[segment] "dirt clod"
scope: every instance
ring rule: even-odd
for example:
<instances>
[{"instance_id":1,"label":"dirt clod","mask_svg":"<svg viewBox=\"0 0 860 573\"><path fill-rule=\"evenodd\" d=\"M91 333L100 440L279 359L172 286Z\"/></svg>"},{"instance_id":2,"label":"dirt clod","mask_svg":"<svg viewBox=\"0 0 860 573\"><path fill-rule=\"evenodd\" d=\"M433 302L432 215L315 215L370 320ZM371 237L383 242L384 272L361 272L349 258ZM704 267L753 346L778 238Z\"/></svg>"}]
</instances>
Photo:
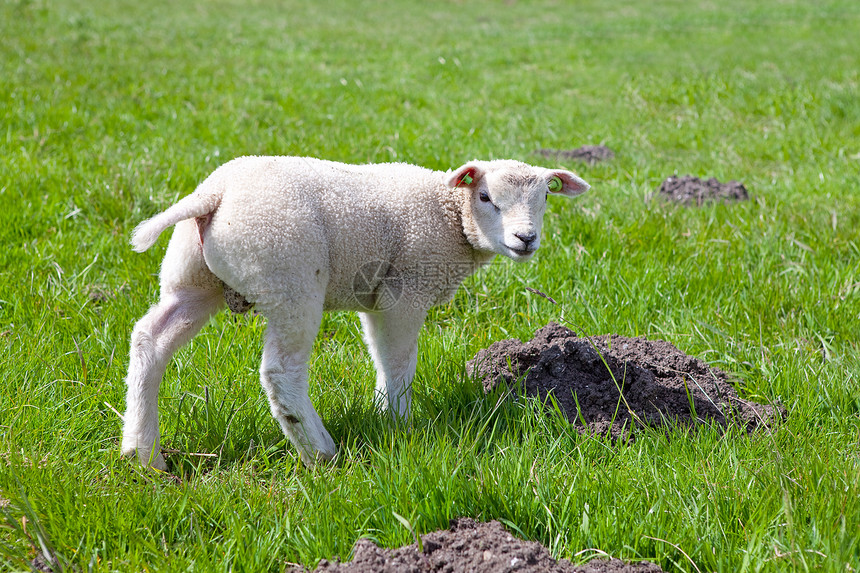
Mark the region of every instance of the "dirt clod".
<instances>
[{"instance_id":1,"label":"dirt clod","mask_svg":"<svg viewBox=\"0 0 860 573\"><path fill-rule=\"evenodd\" d=\"M613 159L615 155L613 151L607 147L602 145L585 145L578 148L569 150L558 150L541 148L536 151L537 154L545 157L576 160L592 164Z\"/></svg>"},{"instance_id":2,"label":"dirt clod","mask_svg":"<svg viewBox=\"0 0 860 573\"><path fill-rule=\"evenodd\" d=\"M686 205L693 205L700 206L708 202L721 201L725 203L749 200L749 193L742 183L735 181L730 181L726 183L720 183L715 177L705 180L689 175L679 177L671 176L664 180L658 191L658 195L663 198Z\"/></svg>"},{"instance_id":3,"label":"dirt clod","mask_svg":"<svg viewBox=\"0 0 860 573\"><path fill-rule=\"evenodd\" d=\"M43 555L38 555L31 561L31 568L35 571L41 573L54 573L55 569L54 568L55 564L52 559L46 559Z\"/></svg>"},{"instance_id":4,"label":"dirt clod","mask_svg":"<svg viewBox=\"0 0 860 573\"><path fill-rule=\"evenodd\" d=\"M710 423L725 427L733 423L750 431L784 415L782 409L742 400L724 372L682 352L666 341L608 335L582 338L566 327L552 323L537 331L531 341L524 343L516 339L500 341L481 351L467 364L467 372L478 377L488 393L499 384L506 384L517 392L538 397L545 402L551 393L565 417L582 432L632 439L631 428L647 426L659 428Z\"/></svg>"},{"instance_id":5,"label":"dirt clod","mask_svg":"<svg viewBox=\"0 0 860 573\"><path fill-rule=\"evenodd\" d=\"M422 537L422 551L414 544L391 550L381 548L368 539L360 539L353 548L353 559L346 563L325 561L320 562L315 573L424 573L431 572L460 573L486 573L509 572L534 573L664 573L660 567L648 562L630 563L615 559L609 560L598 559L578 567L565 560L555 561L545 547L535 542L521 540L513 536L498 521L478 522L468 517L451 520L450 529L432 532Z\"/></svg>"}]
</instances>

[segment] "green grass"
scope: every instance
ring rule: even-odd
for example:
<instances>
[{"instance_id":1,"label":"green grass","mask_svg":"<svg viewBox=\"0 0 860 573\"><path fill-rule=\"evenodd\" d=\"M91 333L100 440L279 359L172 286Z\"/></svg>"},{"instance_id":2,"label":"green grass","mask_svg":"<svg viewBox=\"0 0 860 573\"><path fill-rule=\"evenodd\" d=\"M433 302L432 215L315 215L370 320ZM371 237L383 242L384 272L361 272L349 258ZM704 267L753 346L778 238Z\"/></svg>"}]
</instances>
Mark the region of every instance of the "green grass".
<instances>
[{"instance_id":1,"label":"green grass","mask_svg":"<svg viewBox=\"0 0 860 573\"><path fill-rule=\"evenodd\" d=\"M227 0L161 3L0 0L0 439L1 569L25 569L41 544L78 571L281 571L286 564L348 555L357 537L368 536L389 547L412 542L401 515L421 534L442 527L456 515L499 520L562 557L583 561L604 553L630 560L652 559L669 571L853 571L860 568L860 55L860 5L853 1L679 2L400 2L358 7L347 1L314 3ZM349 162L401 160L446 170L473 158L509 157L546 165L535 149L608 144L618 158L598 166L568 164L594 186L579 200L551 202L542 250L530 266L501 261L469 280L451 303L433 310L421 336L414 421L409 428L394 428L370 408L374 375L353 314L328 314L311 364L312 397L342 451L334 464L307 470L272 420L257 380L263 319L221 313L169 366L161 391L162 436L179 479L157 476L119 458L118 445L130 329L157 296L157 269L166 241L140 256L126 244L132 226L187 193L222 161L244 154L302 154ZM529 405L486 397L464 373L464 362L495 339L529 334L561 316L587 333L659 336L733 374L743 397L784 404L789 416L774 432L645 434L630 447L579 436L565 422ZM686 209L646 199L672 173L743 180L754 197L744 204ZM528 291L527 285L553 296L559 307Z\"/></svg>"}]
</instances>

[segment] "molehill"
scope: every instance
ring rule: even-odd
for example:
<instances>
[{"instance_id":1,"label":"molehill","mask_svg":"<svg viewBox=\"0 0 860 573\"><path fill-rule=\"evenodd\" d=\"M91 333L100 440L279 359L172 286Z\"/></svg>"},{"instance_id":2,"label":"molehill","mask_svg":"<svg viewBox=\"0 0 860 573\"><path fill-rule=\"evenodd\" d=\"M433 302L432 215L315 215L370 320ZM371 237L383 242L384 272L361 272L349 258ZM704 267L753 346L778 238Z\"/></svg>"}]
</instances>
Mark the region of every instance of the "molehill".
<instances>
[{"instance_id":1,"label":"molehill","mask_svg":"<svg viewBox=\"0 0 860 573\"><path fill-rule=\"evenodd\" d=\"M624 337L616 334L585 338L558 324L552 323L537 331L533 339L525 343L515 339L499 341L480 351L467 365L467 372L481 380L485 391L489 392L504 383L517 394L538 398L547 404L550 394L569 421L583 432L628 440L634 437L634 429L643 427L664 428L702 424L714 424L724 427L734 424L748 431L767 425L785 415L782 408L741 399L726 373L682 352L667 341Z\"/></svg>"},{"instance_id":2,"label":"molehill","mask_svg":"<svg viewBox=\"0 0 860 573\"><path fill-rule=\"evenodd\" d=\"M663 199L679 203L686 206L701 206L707 203L716 202L731 203L749 200L748 191L742 183L733 180L723 184L715 178L704 180L688 174L680 177L671 176L664 180L656 194Z\"/></svg>"},{"instance_id":3,"label":"molehill","mask_svg":"<svg viewBox=\"0 0 860 573\"><path fill-rule=\"evenodd\" d=\"M314 573L516 573L665 573L663 569L649 562L629 563L616 559L596 559L578 567L566 560L554 560L546 548L535 542L525 541L513 536L498 521L478 522L468 517L451 520L449 529L436 531L423 536L421 547L415 544L393 549L382 549L368 539L360 539L353 548L353 558L350 562L321 561ZM289 573L300 573L308 570L296 568Z\"/></svg>"}]
</instances>

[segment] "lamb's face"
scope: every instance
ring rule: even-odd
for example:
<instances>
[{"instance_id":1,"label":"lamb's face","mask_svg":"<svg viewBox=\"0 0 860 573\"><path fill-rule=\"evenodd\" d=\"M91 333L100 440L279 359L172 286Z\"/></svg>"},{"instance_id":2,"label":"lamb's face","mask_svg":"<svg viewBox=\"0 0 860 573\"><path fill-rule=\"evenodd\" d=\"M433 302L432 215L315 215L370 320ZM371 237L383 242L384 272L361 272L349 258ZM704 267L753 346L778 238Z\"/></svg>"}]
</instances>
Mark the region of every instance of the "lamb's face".
<instances>
[{"instance_id":1,"label":"lamb's face","mask_svg":"<svg viewBox=\"0 0 860 573\"><path fill-rule=\"evenodd\" d=\"M513 161L497 161L488 162L470 162L449 175L448 184L453 187L464 187L469 189L468 210L464 209L464 231L475 248L500 254L519 262L525 262L531 258L540 245L543 216L545 212L549 195L558 194L571 197L582 193L589 188L588 184L569 171L544 169Z\"/></svg>"}]
</instances>

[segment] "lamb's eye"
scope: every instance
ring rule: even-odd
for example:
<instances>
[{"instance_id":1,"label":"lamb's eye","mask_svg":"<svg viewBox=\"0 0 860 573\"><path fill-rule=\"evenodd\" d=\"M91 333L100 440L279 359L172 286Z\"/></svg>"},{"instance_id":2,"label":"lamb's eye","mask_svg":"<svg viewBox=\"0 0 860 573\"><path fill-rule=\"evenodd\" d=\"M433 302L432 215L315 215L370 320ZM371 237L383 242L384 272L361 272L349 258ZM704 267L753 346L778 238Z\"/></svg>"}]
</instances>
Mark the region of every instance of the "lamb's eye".
<instances>
[{"instance_id":1,"label":"lamb's eye","mask_svg":"<svg viewBox=\"0 0 860 573\"><path fill-rule=\"evenodd\" d=\"M487 202L487 203L491 202L491 200L487 192L483 191L480 194L480 200L483 202Z\"/></svg>"}]
</instances>

